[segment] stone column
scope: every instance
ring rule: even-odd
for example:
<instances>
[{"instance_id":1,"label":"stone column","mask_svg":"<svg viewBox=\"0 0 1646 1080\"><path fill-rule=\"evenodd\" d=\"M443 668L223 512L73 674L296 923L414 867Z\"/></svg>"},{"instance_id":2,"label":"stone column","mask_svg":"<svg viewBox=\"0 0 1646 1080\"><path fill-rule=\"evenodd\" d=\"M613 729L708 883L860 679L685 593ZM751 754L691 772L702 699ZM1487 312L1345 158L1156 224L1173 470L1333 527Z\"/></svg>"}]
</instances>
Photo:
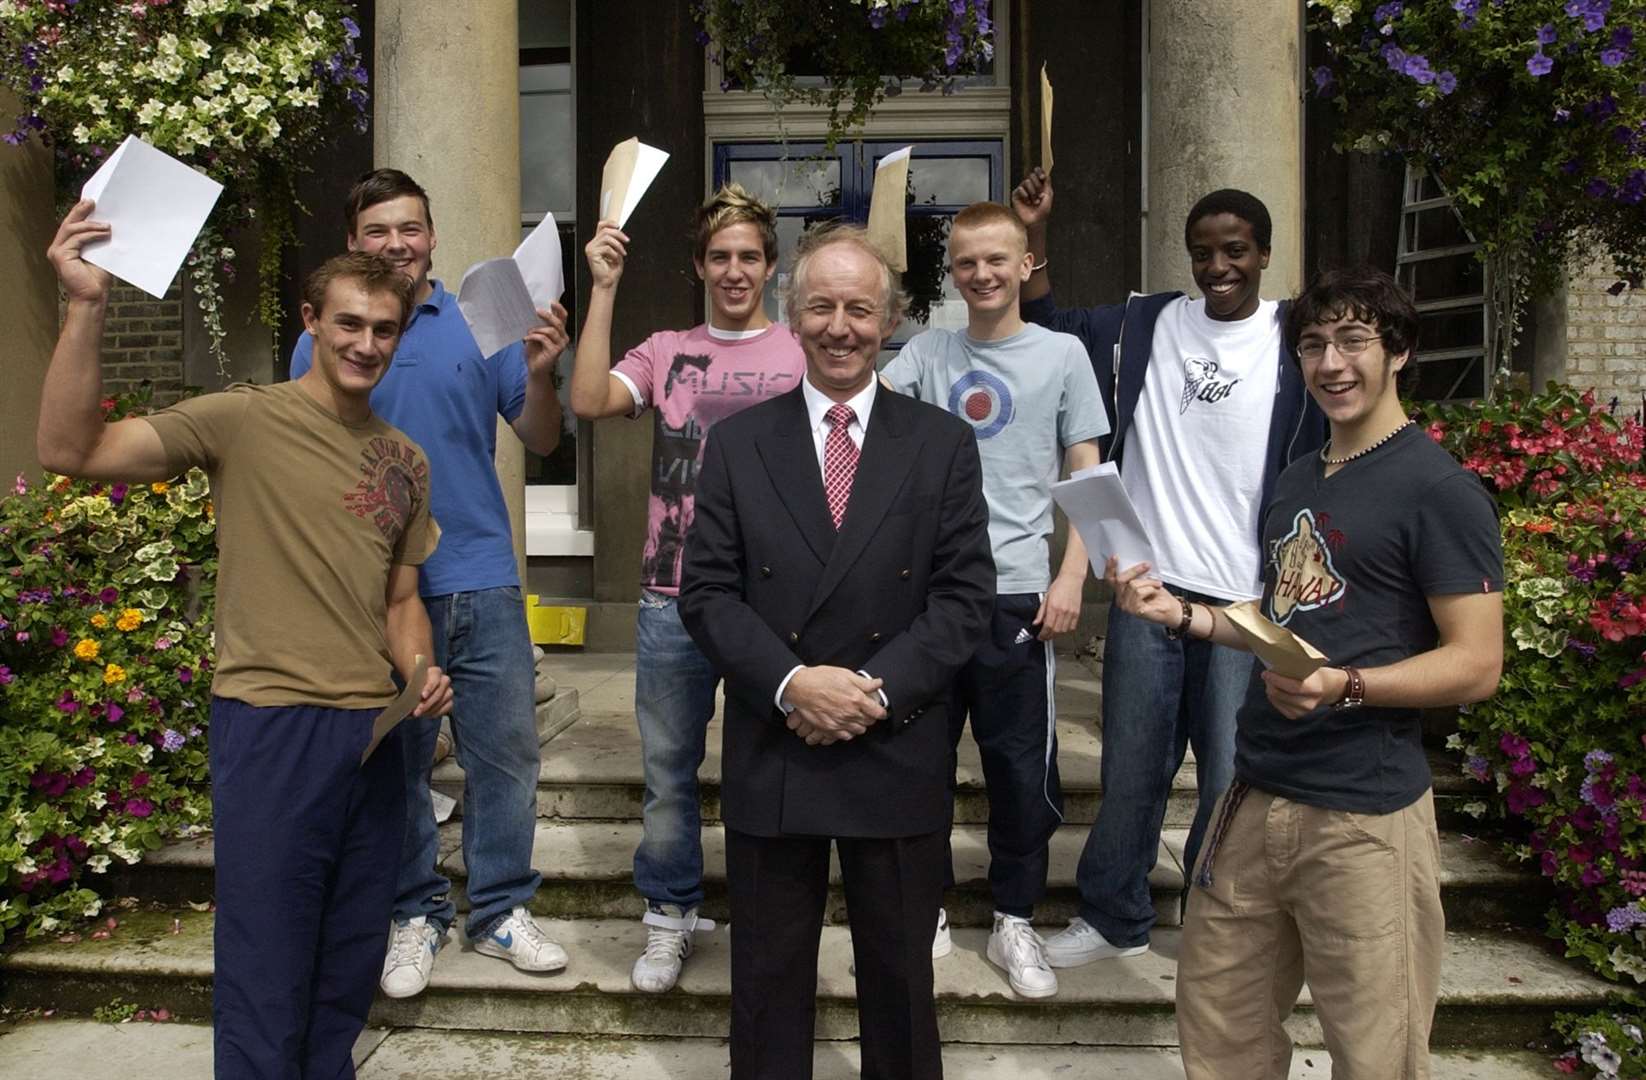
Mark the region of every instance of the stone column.
<instances>
[{"instance_id":1,"label":"stone column","mask_svg":"<svg viewBox=\"0 0 1646 1080\"><path fill-rule=\"evenodd\" d=\"M0 147L0 231L11 239L0 245L0 325L6 328L5 370L7 391L0 395L0 479L8 485L19 472L25 474L31 484L39 477L35 440L41 386L58 331L57 281L44 253L56 230L53 196L53 174L49 152L35 140L21 147ZM17 100L9 92L0 97L0 115L9 121L17 115Z\"/></svg>"},{"instance_id":2,"label":"stone column","mask_svg":"<svg viewBox=\"0 0 1646 1080\"><path fill-rule=\"evenodd\" d=\"M1280 299L1299 288L1303 262L1301 47L1304 40L1300 0L1248 0L1240 4L1208 3L1203 0L1150 0L1145 247L1147 291L1180 289L1194 293L1183 238L1187 213L1201 195L1228 186L1252 192L1268 206L1274 226L1269 270L1264 273L1263 295Z\"/></svg>"},{"instance_id":3,"label":"stone column","mask_svg":"<svg viewBox=\"0 0 1646 1080\"><path fill-rule=\"evenodd\" d=\"M374 95L374 159L377 166L403 169L429 191L437 236L434 274L454 292L464 270L478 260L510 253L520 240L519 182L518 18L516 0L488 0L456 7L433 0L376 0ZM496 465L513 524L516 556L524 585L524 450L512 431L499 419Z\"/></svg>"}]
</instances>

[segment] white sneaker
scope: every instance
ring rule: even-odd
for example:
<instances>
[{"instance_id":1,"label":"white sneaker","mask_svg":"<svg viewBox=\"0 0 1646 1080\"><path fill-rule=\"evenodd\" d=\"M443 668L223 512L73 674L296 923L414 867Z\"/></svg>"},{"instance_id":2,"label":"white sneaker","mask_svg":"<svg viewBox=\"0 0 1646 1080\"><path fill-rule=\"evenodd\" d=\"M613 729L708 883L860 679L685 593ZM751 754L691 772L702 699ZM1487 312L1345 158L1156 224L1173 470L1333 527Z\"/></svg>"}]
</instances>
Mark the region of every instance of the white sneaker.
<instances>
[{"instance_id":1,"label":"white sneaker","mask_svg":"<svg viewBox=\"0 0 1646 1080\"><path fill-rule=\"evenodd\" d=\"M1149 944L1129 947L1119 947L1111 944L1101 933L1082 918L1078 916L1069 920L1069 926L1044 940L1047 961L1054 968L1068 968L1077 967L1097 960L1138 956L1148 951Z\"/></svg>"},{"instance_id":2,"label":"white sneaker","mask_svg":"<svg viewBox=\"0 0 1646 1080\"><path fill-rule=\"evenodd\" d=\"M1012 990L1022 998L1044 998L1054 995L1058 988L1056 975L1046 961L1045 944L1026 919L995 912L993 929L987 945L987 959L1005 970Z\"/></svg>"},{"instance_id":3,"label":"white sneaker","mask_svg":"<svg viewBox=\"0 0 1646 1080\"><path fill-rule=\"evenodd\" d=\"M952 951L952 940L945 908L940 907L937 918L937 923L932 948L932 959L936 960L949 955Z\"/></svg>"},{"instance_id":4,"label":"white sneaker","mask_svg":"<svg viewBox=\"0 0 1646 1080\"><path fill-rule=\"evenodd\" d=\"M405 923L392 923L389 944L380 980L380 988L389 997L398 999L412 997L422 992L428 985L436 952L444 936L437 925L430 924L425 916L418 916Z\"/></svg>"},{"instance_id":5,"label":"white sneaker","mask_svg":"<svg viewBox=\"0 0 1646 1080\"><path fill-rule=\"evenodd\" d=\"M631 982L637 990L649 993L661 993L672 989L678 981L685 960L693 951L694 931L698 929L713 930L715 923L699 916L696 907L687 910L671 904L649 909L642 920L647 926L647 944L631 970Z\"/></svg>"},{"instance_id":6,"label":"white sneaker","mask_svg":"<svg viewBox=\"0 0 1646 1080\"><path fill-rule=\"evenodd\" d=\"M952 952L953 945L945 908L940 907L938 914L931 955L934 961L947 956ZM848 974L855 977L856 973L855 960L848 964Z\"/></svg>"},{"instance_id":7,"label":"white sneaker","mask_svg":"<svg viewBox=\"0 0 1646 1080\"><path fill-rule=\"evenodd\" d=\"M534 972L554 971L566 967L568 960L566 951L546 936L524 906L518 906L511 911L510 915L498 922L488 935L473 942L475 951L484 955L505 959L521 971Z\"/></svg>"}]
</instances>

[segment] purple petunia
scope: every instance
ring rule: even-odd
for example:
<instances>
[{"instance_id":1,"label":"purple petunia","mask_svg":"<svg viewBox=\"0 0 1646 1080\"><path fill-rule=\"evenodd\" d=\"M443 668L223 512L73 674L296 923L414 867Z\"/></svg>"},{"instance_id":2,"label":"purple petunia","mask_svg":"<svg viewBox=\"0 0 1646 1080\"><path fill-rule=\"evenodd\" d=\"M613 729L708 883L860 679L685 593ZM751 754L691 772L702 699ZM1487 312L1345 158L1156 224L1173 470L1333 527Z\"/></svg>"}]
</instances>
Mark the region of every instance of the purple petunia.
<instances>
[{"instance_id":1,"label":"purple petunia","mask_svg":"<svg viewBox=\"0 0 1646 1080\"><path fill-rule=\"evenodd\" d=\"M1458 12L1460 24L1463 29L1471 29L1475 26L1479 5L1479 0L1454 0L1453 9Z\"/></svg>"},{"instance_id":2,"label":"purple petunia","mask_svg":"<svg viewBox=\"0 0 1646 1080\"><path fill-rule=\"evenodd\" d=\"M1393 0L1377 7L1374 12L1374 24L1385 27L1385 33L1389 32L1387 25L1400 18L1403 13L1404 5L1400 0Z\"/></svg>"},{"instance_id":3,"label":"purple petunia","mask_svg":"<svg viewBox=\"0 0 1646 1080\"><path fill-rule=\"evenodd\" d=\"M1633 904L1616 907L1606 913L1606 923L1609 930L1618 933L1627 932L1635 928L1646 924L1646 910L1642 910L1638 905Z\"/></svg>"},{"instance_id":4,"label":"purple petunia","mask_svg":"<svg viewBox=\"0 0 1646 1080\"><path fill-rule=\"evenodd\" d=\"M1603 28L1611 5L1611 0L1568 0L1564 9L1567 15L1574 19L1582 19L1585 31L1595 31Z\"/></svg>"},{"instance_id":5,"label":"purple petunia","mask_svg":"<svg viewBox=\"0 0 1646 1080\"><path fill-rule=\"evenodd\" d=\"M1328 66L1322 65L1315 68L1311 73L1315 88L1317 93L1323 93L1334 83L1334 75Z\"/></svg>"},{"instance_id":6,"label":"purple petunia","mask_svg":"<svg viewBox=\"0 0 1646 1080\"><path fill-rule=\"evenodd\" d=\"M164 730L162 736L161 747L164 751L173 753L182 748L186 740L182 734L170 728Z\"/></svg>"},{"instance_id":7,"label":"purple petunia","mask_svg":"<svg viewBox=\"0 0 1646 1080\"><path fill-rule=\"evenodd\" d=\"M341 20L347 36L350 40L359 38L361 33L359 26L352 18L345 16Z\"/></svg>"},{"instance_id":8,"label":"purple petunia","mask_svg":"<svg viewBox=\"0 0 1646 1080\"><path fill-rule=\"evenodd\" d=\"M1454 73L1449 70L1444 70L1435 75L1435 85L1442 95L1449 95L1457 89L1457 79Z\"/></svg>"},{"instance_id":9,"label":"purple petunia","mask_svg":"<svg viewBox=\"0 0 1646 1080\"><path fill-rule=\"evenodd\" d=\"M1613 46L1603 50L1600 55L1601 64L1608 68L1617 68L1626 62L1630 55L1629 50Z\"/></svg>"},{"instance_id":10,"label":"purple petunia","mask_svg":"<svg viewBox=\"0 0 1646 1080\"><path fill-rule=\"evenodd\" d=\"M1421 85L1427 85L1434 82L1435 76L1426 57L1414 54L1408 54L1402 69L1403 73Z\"/></svg>"},{"instance_id":11,"label":"purple petunia","mask_svg":"<svg viewBox=\"0 0 1646 1080\"><path fill-rule=\"evenodd\" d=\"M1526 61L1526 69L1533 77L1541 77L1546 75L1552 70L1554 65L1553 60L1549 57L1540 48Z\"/></svg>"},{"instance_id":12,"label":"purple petunia","mask_svg":"<svg viewBox=\"0 0 1646 1080\"><path fill-rule=\"evenodd\" d=\"M1612 755L1602 749L1597 748L1588 752L1584 758L1585 770L1591 773L1597 772L1613 761Z\"/></svg>"},{"instance_id":13,"label":"purple petunia","mask_svg":"<svg viewBox=\"0 0 1646 1080\"><path fill-rule=\"evenodd\" d=\"M1557 33L1553 23L1546 23L1539 27L1536 32L1536 40L1539 45L1549 45L1554 43L1557 38Z\"/></svg>"}]
</instances>

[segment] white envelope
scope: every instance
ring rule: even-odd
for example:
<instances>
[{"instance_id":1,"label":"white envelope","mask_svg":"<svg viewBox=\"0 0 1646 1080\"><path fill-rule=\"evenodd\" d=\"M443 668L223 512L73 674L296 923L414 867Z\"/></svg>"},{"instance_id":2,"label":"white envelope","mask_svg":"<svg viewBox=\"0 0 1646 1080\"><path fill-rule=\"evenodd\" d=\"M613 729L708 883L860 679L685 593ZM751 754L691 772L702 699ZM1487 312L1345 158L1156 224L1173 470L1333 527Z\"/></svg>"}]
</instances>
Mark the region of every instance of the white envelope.
<instances>
[{"instance_id":1,"label":"white envelope","mask_svg":"<svg viewBox=\"0 0 1646 1080\"><path fill-rule=\"evenodd\" d=\"M668 153L631 137L613 146L603 170L598 218L614 220L619 228L623 227L669 157Z\"/></svg>"},{"instance_id":2,"label":"white envelope","mask_svg":"<svg viewBox=\"0 0 1646 1080\"><path fill-rule=\"evenodd\" d=\"M221 184L134 136L128 136L82 188L82 196L97 202L89 219L111 225L110 239L83 246L82 258L158 298L163 298L223 190Z\"/></svg>"}]
</instances>

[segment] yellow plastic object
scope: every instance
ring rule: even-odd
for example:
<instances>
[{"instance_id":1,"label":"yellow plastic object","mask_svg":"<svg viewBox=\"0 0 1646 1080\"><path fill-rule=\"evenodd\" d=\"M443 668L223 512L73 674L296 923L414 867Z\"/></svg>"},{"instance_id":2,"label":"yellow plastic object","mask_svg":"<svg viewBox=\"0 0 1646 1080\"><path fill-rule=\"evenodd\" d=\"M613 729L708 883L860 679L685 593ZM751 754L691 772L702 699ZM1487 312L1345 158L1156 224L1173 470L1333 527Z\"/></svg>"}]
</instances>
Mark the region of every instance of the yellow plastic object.
<instances>
[{"instance_id":1,"label":"yellow plastic object","mask_svg":"<svg viewBox=\"0 0 1646 1080\"><path fill-rule=\"evenodd\" d=\"M539 605L537 595L533 594L527 597L526 613L532 642L539 645L584 645L587 617L587 608L572 606Z\"/></svg>"}]
</instances>

